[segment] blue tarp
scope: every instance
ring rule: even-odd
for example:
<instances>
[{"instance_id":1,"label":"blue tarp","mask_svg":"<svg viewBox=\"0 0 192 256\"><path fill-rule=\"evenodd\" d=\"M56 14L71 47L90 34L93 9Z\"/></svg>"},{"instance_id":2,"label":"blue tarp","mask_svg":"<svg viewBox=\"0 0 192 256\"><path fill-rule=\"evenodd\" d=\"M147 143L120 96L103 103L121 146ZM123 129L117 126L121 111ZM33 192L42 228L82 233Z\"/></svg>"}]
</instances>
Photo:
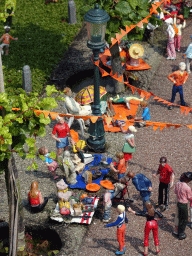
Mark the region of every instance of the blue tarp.
<instances>
[{"instance_id":1,"label":"blue tarp","mask_svg":"<svg viewBox=\"0 0 192 256\"><path fill-rule=\"evenodd\" d=\"M85 168L81 174L77 175L77 183L74 185L69 185L68 183L69 188L75 188L82 189L86 189L86 185L87 185L84 181L84 177L83 179L82 175L85 171L89 170L89 167L92 166L96 166L100 164L101 160L102 157L106 157L103 155L102 155L97 154L93 155L94 159L91 163L85 166ZM102 172L102 176L92 182L95 183L99 185L100 185L100 181L104 179L103 178L109 171L109 169L99 169L101 170L98 170ZM108 156L107 161L109 165L112 161L112 158L109 158Z\"/></svg>"}]
</instances>

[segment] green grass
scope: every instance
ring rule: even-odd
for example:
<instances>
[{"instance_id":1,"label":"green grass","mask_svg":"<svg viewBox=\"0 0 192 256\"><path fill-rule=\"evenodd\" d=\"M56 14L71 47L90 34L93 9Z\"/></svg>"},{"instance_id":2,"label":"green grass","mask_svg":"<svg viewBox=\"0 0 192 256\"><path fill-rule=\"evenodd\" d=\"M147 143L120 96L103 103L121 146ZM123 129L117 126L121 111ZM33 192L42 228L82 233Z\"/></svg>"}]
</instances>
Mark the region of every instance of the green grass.
<instances>
[{"instance_id":1,"label":"green grass","mask_svg":"<svg viewBox=\"0 0 192 256\"><path fill-rule=\"evenodd\" d=\"M33 91L40 93L42 90L55 66L57 65L67 49L82 26L82 18L79 13L79 11L82 6L82 0L75 0L76 9L77 11L77 19L78 23L73 25L68 25L68 0L60 0L56 3L45 4L45 0L17 0L16 8L10 33L14 37L18 37L18 41L11 41L10 46L10 51L8 56L3 55L2 57L4 78L6 91L9 93L15 93L17 88L22 88L22 70L24 65L30 65L32 76L32 83ZM1 36L4 32L3 23L0 29ZM66 22L60 22L65 18Z\"/></svg>"}]
</instances>

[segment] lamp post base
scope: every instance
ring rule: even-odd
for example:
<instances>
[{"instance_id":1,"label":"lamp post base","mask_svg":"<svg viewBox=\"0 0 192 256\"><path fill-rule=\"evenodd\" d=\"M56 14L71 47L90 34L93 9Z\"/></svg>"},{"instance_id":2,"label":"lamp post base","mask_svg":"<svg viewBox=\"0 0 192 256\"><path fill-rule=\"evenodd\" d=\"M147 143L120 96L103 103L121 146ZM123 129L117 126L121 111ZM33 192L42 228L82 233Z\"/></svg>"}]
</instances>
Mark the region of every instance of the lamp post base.
<instances>
[{"instance_id":1,"label":"lamp post base","mask_svg":"<svg viewBox=\"0 0 192 256\"><path fill-rule=\"evenodd\" d=\"M90 136L87 140L87 144L89 148L96 152L104 152L105 150L105 133L104 129L103 120L104 119L100 118L94 123L90 123L89 131Z\"/></svg>"}]
</instances>

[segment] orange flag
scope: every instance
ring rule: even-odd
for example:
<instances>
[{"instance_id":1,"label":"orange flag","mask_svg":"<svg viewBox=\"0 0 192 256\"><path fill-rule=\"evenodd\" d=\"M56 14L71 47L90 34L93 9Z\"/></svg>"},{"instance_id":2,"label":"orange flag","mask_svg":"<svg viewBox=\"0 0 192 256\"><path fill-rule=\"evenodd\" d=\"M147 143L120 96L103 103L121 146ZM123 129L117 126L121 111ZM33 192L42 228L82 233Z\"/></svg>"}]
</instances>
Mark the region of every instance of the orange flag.
<instances>
[{"instance_id":1,"label":"orange flag","mask_svg":"<svg viewBox=\"0 0 192 256\"><path fill-rule=\"evenodd\" d=\"M160 125L158 124L153 123L153 130L156 131Z\"/></svg>"},{"instance_id":2,"label":"orange flag","mask_svg":"<svg viewBox=\"0 0 192 256\"><path fill-rule=\"evenodd\" d=\"M185 106L180 106L181 113L182 115L185 111Z\"/></svg>"},{"instance_id":3,"label":"orange flag","mask_svg":"<svg viewBox=\"0 0 192 256\"><path fill-rule=\"evenodd\" d=\"M188 107L186 107L185 111L185 115L187 115L192 109Z\"/></svg>"},{"instance_id":4,"label":"orange flag","mask_svg":"<svg viewBox=\"0 0 192 256\"><path fill-rule=\"evenodd\" d=\"M121 35L123 36L128 33L122 29L121 30Z\"/></svg>"},{"instance_id":5,"label":"orange flag","mask_svg":"<svg viewBox=\"0 0 192 256\"><path fill-rule=\"evenodd\" d=\"M118 42L122 37L122 36L117 33L116 34L116 38Z\"/></svg>"},{"instance_id":6,"label":"orange flag","mask_svg":"<svg viewBox=\"0 0 192 256\"><path fill-rule=\"evenodd\" d=\"M131 28L126 25L126 33L130 32L131 30Z\"/></svg>"},{"instance_id":7,"label":"orange flag","mask_svg":"<svg viewBox=\"0 0 192 256\"><path fill-rule=\"evenodd\" d=\"M97 119L98 121L98 116L91 116L90 118L92 123L96 123Z\"/></svg>"},{"instance_id":8,"label":"orange flag","mask_svg":"<svg viewBox=\"0 0 192 256\"><path fill-rule=\"evenodd\" d=\"M160 129L161 131L166 127L166 123L161 123L160 125Z\"/></svg>"},{"instance_id":9,"label":"orange flag","mask_svg":"<svg viewBox=\"0 0 192 256\"><path fill-rule=\"evenodd\" d=\"M110 117L105 117L104 119L107 125L108 126L109 126L112 120L112 118Z\"/></svg>"},{"instance_id":10,"label":"orange flag","mask_svg":"<svg viewBox=\"0 0 192 256\"><path fill-rule=\"evenodd\" d=\"M141 20L137 25L137 27L143 28L143 22Z\"/></svg>"},{"instance_id":11,"label":"orange flag","mask_svg":"<svg viewBox=\"0 0 192 256\"><path fill-rule=\"evenodd\" d=\"M102 77L110 75L110 74L103 69L99 67L99 69L102 75Z\"/></svg>"},{"instance_id":12,"label":"orange flag","mask_svg":"<svg viewBox=\"0 0 192 256\"><path fill-rule=\"evenodd\" d=\"M177 124L173 126L175 126L175 130L176 129L180 127L182 127L182 125Z\"/></svg>"},{"instance_id":13,"label":"orange flag","mask_svg":"<svg viewBox=\"0 0 192 256\"><path fill-rule=\"evenodd\" d=\"M170 124L167 123L166 125L167 127L168 128L174 125Z\"/></svg>"},{"instance_id":14,"label":"orange flag","mask_svg":"<svg viewBox=\"0 0 192 256\"><path fill-rule=\"evenodd\" d=\"M53 120L55 120L58 115L58 113L54 112L50 112L50 115Z\"/></svg>"},{"instance_id":15,"label":"orange flag","mask_svg":"<svg viewBox=\"0 0 192 256\"><path fill-rule=\"evenodd\" d=\"M144 24L145 23L149 23L148 22L147 18L146 18L142 20Z\"/></svg>"},{"instance_id":16,"label":"orange flag","mask_svg":"<svg viewBox=\"0 0 192 256\"><path fill-rule=\"evenodd\" d=\"M186 127L189 127L187 128L192 129L192 125L186 125Z\"/></svg>"}]
</instances>

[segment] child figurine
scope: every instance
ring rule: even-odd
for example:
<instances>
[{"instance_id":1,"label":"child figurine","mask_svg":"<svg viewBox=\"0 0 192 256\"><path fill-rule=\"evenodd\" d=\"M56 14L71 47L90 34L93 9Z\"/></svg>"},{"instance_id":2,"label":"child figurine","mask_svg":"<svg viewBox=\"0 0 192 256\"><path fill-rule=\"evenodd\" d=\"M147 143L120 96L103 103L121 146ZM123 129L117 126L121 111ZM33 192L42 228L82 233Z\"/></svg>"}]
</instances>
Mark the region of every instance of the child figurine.
<instances>
[{"instance_id":1,"label":"child figurine","mask_svg":"<svg viewBox=\"0 0 192 256\"><path fill-rule=\"evenodd\" d=\"M141 108L143 109L143 113L141 117L137 117L136 116L135 121L141 121L143 122L139 122L137 123L138 127L142 127L146 126L146 121L150 120L151 117L150 116L148 105L149 104L145 101L141 101L140 104Z\"/></svg>"},{"instance_id":2,"label":"child figurine","mask_svg":"<svg viewBox=\"0 0 192 256\"><path fill-rule=\"evenodd\" d=\"M118 173L118 179L123 178L121 177L125 177L125 175L126 169L124 156L123 152L120 152L116 154L116 156L119 162L118 161L117 167L116 169L112 163L111 162L110 167L114 172Z\"/></svg>"},{"instance_id":3,"label":"child figurine","mask_svg":"<svg viewBox=\"0 0 192 256\"><path fill-rule=\"evenodd\" d=\"M112 193L113 193L115 188L111 181L110 181L104 180L106 181L101 181L101 183L100 183L105 189L105 193L103 197L103 205L104 209L103 222L109 222L109 221L111 218L111 209L112 203L111 199L112 197Z\"/></svg>"},{"instance_id":4,"label":"child figurine","mask_svg":"<svg viewBox=\"0 0 192 256\"><path fill-rule=\"evenodd\" d=\"M123 255L125 252L125 223L128 223L128 220L126 216L125 207L122 205L118 205L117 210L117 211L119 214L119 215L116 221L112 223L108 224L104 226L106 228L114 226L117 226L117 239L119 243L119 251L116 251L115 255ZM128 211L131 212L135 213L129 206Z\"/></svg>"},{"instance_id":5,"label":"child figurine","mask_svg":"<svg viewBox=\"0 0 192 256\"><path fill-rule=\"evenodd\" d=\"M38 183L37 181L33 181L31 185L31 189L29 193L28 194L28 200L31 207L31 211L34 212L39 212L43 210L48 201L48 198L47 197L43 198L41 193L38 189Z\"/></svg>"},{"instance_id":6,"label":"child figurine","mask_svg":"<svg viewBox=\"0 0 192 256\"><path fill-rule=\"evenodd\" d=\"M60 155L61 155L62 151L62 148L64 148L64 151L67 150L69 144L68 137L69 135L70 137L70 131L69 127L67 123L65 123L64 118L63 118L58 115L56 118L56 121L59 123L55 125L52 132L52 138L56 140L57 156L57 160ZM57 136L54 135L57 133Z\"/></svg>"},{"instance_id":7,"label":"child figurine","mask_svg":"<svg viewBox=\"0 0 192 256\"><path fill-rule=\"evenodd\" d=\"M168 26L167 31L168 42L167 43L167 53L168 55L167 60L172 59L170 60L175 60L176 58L176 54L174 42L175 32L172 25L173 23L173 19L171 18L169 18L165 20L165 22L167 25Z\"/></svg>"},{"instance_id":8,"label":"child figurine","mask_svg":"<svg viewBox=\"0 0 192 256\"><path fill-rule=\"evenodd\" d=\"M169 198L169 190L172 186L173 188L175 174L174 173L172 169L167 163L167 158L165 157L161 157L159 167L156 173L152 175L155 177L158 175L160 175L159 180L160 180L159 189L158 206L158 207L163 204L163 191L165 191L165 196L163 210L168 210Z\"/></svg>"},{"instance_id":9,"label":"child figurine","mask_svg":"<svg viewBox=\"0 0 192 256\"><path fill-rule=\"evenodd\" d=\"M171 103L174 103L175 97L177 92L179 92L180 96L181 105L184 106L185 106L185 103L183 95L183 89L182 85L186 82L189 76L189 74L185 71L186 65L184 62L180 62L179 66L179 70L169 75L168 78L170 80L174 83L172 90L172 94ZM168 108L170 111L172 108L171 104Z\"/></svg>"},{"instance_id":10,"label":"child figurine","mask_svg":"<svg viewBox=\"0 0 192 256\"><path fill-rule=\"evenodd\" d=\"M49 156L48 149L44 148L46 147L41 147L39 150L39 154L44 156L45 158L45 162L47 166L49 171L51 171L54 179L56 179L60 176L56 176L55 170L57 169L58 165L58 163L51 158Z\"/></svg>"},{"instance_id":11,"label":"child figurine","mask_svg":"<svg viewBox=\"0 0 192 256\"><path fill-rule=\"evenodd\" d=\"M175 43L175 48L179 53L180 51L180 46L182 31L183 27L184 29L186 25L186 21L183 19L183 15L176 16L176 13L174 16L173 23L174 21L175 34L174 45Z\"/></svg>"},{"instance_id":12,"label":"child figurine","mask_svg":"<svg viewBox=\"0 0 192 256\"><path fill-rule=\"evenodd\" d=\"M136 128L133 126L129 126L127 130L128 131L123 130L121 122L118 122L118 126L119 124L121 131L126 134L128 134L125 137L126 142L125 143L122 152L123 150L125 161L125 166L127 169L128 165L128 159L129 161L132 157L132 153L135 152L135 145L134 136L133 132L137 132Z\"/></svg>"},{"instance_id":13,"label":"child figurine","mask_svg":"<svg viewBox=\"0 0 192 256\"><path fill-rule=\"evenodd\" d=\"M191 73L190 68L190 64L192 57L192 41L188 46L188 47L184 55L184 57L186 60L186 68L188 73ZM191 38L192 40L192 36L191 34Z\"/></svg>"},{"instance_id":14,"label":"child figurine","mask_svg":"<svg viewBox=\"0 0 192 256\"><path fill-rule=\"evenodd\" d=\"M147 201L145 204L145 206L147 209L147 211L145 217L147 218L147 221L145 227L145 231L144 246L144 250L143 255L147 256L146 255L148 254L149 238L150 231L152 230L153 232L154 241L156 249L156 254L160 253L159 246L158 231L158 227L157 220L158 220L164 216L159 212L160 211L155 210L151 203L152 202ZM145 216L142 214L142 215L139 213L134 213L139 216Z\"/></svg>"},{"instance_id":15,"label":"child figurine","mask_svg":"<svg viewBox=\"0 0 192 256\"><path fill-rule=\"evenodd\" d=\"M5 31L5 35L4 33L3 35L0 39L0 43L3 39L3 43L0 45L0 49L2 56L4 52L3 51L3 47L5 46L6 48L5 55L8 55L9 51L10 40L14 40L16 41L19 39L17 38L13 38L13 37L9 35L10 27L6 26L4 27Z\"/></svg>"}]
</instances>

